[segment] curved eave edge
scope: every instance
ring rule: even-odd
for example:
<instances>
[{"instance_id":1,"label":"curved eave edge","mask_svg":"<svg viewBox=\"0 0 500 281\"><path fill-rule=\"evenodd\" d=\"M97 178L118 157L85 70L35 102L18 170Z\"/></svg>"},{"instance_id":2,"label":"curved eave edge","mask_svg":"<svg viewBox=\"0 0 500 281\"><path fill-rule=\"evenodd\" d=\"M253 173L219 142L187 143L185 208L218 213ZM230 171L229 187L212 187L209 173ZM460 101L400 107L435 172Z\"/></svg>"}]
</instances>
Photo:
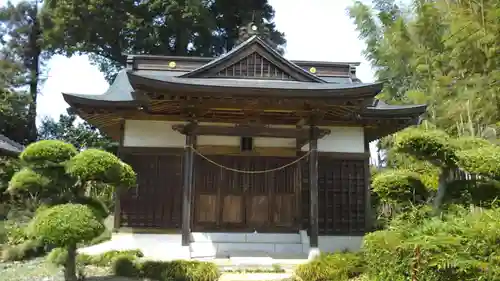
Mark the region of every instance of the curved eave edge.
<instances>
[{"instance_id":1,"label":"curved eave edge","mask_svg":"<svg viewBox=\"0 0 500 281\"><path fill-rule=\"evenodd\" d=\"M246 90L256 92L272 91L281 93L281 96L285 96L292 95L296 97L306 98L319 97L337 97L341 98L350 97L374 97L382 90L383 84L381 83L376 83L357 87L343 88L306 89L302 88L283 88L245 87L226 86L214 85L201 85L182 82L170 81L166 81L143 76L128 72L129 80L134 89L153 90L169 90L190 89L194 91L204 92L210 89L217 90L227 89L243 91Z\"/></svg>"},{"instance_id":2,"label":"curved eave edge","mask_svg":"<svg viewBox=\"0 0 500 281\"><path fill-rule=\"evenodd\" d=\"M406 116L411 117L407 115L415 116L415 115L419 116L425 113L428 105L416 105L411 107L397 108L368 108L363 111L362 115L368 117L381 117L385 116L390 117L392 116L397 117L402 117Z\"/></svg>"},{"instance_id":3,"label":"curved eave edge","mask_svg":"<svg viewBox=\"0 0 500 281\"><path fill-rule=\"evenodd\" d=\"M120 101L104 100L100 99L86 98L79 95L72 94L68 93L62 93L63 97L66 102L73 107L77 107L80 105L84 105L102 107L136 107L140 105L138 101L135 100L125 101L124 100Z\"/></svg>"}]
</instances>

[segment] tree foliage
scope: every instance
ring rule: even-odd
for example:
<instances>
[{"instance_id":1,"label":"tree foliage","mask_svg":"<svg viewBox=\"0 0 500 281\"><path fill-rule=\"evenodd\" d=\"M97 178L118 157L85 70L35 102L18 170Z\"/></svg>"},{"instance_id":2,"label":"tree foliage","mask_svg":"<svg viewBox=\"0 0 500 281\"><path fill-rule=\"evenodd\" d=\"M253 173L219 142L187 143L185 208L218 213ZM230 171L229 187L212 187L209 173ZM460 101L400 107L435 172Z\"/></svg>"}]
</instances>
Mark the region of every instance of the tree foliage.
<instances>
[{"instance_id":1,"label":"tree foliage","mask_svg":"<svg viewBox=\"0 0 500 281\"><path fill-rule=\"evenodd\" d=\"M117 144L108 137L101 134L98 129L90 125L87 121L77 122L77 116L73 113L66 115L60 115L58 120L47 118L43 119L39 128L39 140L61 140L70 144L71 144L79 150L90 148L98 148L113 153L117 153Z\"/></svg>"},{"instance_id":2,"label":"tree foliage","mask_svg":"<svg viewBox=\"0 0 500 281\"><path fill-rule=\"evenodd\" d=\"M365 54L375 68L377 78L387 82L380 98L397 103L420 102L429 104L428 119L439 128L453 135L464 135L495 138L498 120L500 120L500 70L500 58L497 54L500 50L500 20L498 16L500 9L500 3L494 0L476 1L463 0L459 1L426 1L414 0L409 7L400 7L387 0L377 0L373 8L357 1L349 10L350 14L356 25L361 37L367 44Z\"/></svg>"},{"instance_id":3,"label":"tree foliage","mask_svg":"<svg viewBox=\"0 0 500 281\"><path fill-rule=\"evenodd\" d=\"M46 3L44 13L51 19L44 25L48 28L45 37L50 44L50 50L70 55L77 53L87 53L106 75L109 81L120 67L126 64L124 54L174 55L183 56L200 56L211 57L219 55L232 48L238 39L238 28L252 21L263 29L270 30L265 35L281 46L285 43L282 33L277 31L273 22L274 11L266 0L252 1L229 1L225 0L205 1L198 0L192 1L179 0L165 1L131 1L96 0L89 3L76 0L54 0Z\"/></svg>"},{"instance_id":4,"label":"tree foliage","mask_svg":"<svg viewBox=\"0 0 500 281\"><path fill-rule=\"evenodd\" d=\"M10 61L15 62L18 72L16 84L25 88L29 94L29 103L27 106L27 113L26 126L27 130L26 141L28 143L35 141L37 137L36 119L37 111L37 98L41 81L42 83L41 74L44 60L48 58L48 54L45 51L43 36L42 16L39 10L38 1L34 0L24 0L14 4L9 1L5 6L0 8L0 41L5 58Z\"/></svg>"}]
</instances>

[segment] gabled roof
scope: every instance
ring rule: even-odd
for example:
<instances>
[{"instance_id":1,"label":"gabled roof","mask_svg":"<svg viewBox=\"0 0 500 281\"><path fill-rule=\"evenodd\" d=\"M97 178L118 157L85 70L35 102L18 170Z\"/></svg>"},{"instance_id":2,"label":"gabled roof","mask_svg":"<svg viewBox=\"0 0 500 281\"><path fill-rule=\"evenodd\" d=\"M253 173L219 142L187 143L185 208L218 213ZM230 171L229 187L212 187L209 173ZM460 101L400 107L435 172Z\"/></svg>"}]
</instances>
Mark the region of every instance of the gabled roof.
<instances>
[{"instance_id":1,"label":"gabled roof","mask_svg":"<svg viewBox=\"0 0 500 281\"><path fill-rule=\"evenodd\" d=\"M326 81L307 71L306 71L294 63L286 59L257 36L253 36L225 54L198 68L180 76L180 78L212 78L229 67L241 62L250 56L255 55L259 56L259 60L266 61L268 67L270 65L275 71L279 71L296 81L309 82L326 83ZM263 66L257 66L255 66L256 71Z\"/></svg>"},{"instance_id":2,"label":"gabled roof","mask_svg":"<svg viewBox=\"0 0 500 281\"><path fill-rule=\"evenodd\" d=\"M10 139L2 134L0 134L0 155L8 155L15 156L19 154L24 150L24 146Z\"/></svg>"}]
</instances>

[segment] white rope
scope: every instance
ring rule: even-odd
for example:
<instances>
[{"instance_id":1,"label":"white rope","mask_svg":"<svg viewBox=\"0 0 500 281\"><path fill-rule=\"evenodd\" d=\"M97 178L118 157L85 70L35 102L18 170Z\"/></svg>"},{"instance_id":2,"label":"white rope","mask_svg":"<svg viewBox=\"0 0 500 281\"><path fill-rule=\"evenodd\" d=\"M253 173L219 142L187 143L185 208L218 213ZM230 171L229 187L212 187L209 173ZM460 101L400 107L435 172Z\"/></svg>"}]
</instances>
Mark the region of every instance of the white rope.
<instances>
[{"instance_id":1,"label":"white rope","mask_svg":"<svg viewBox=\"0 0 500 281\"><path fill-rule=\"evenodd\" d=\"M214 161L202 154L192 146L187 146L184 148L189 148L191 149L198 155L210 163L224 169L234 172L238 173L255 174L260 174L273 172L284 169L295 164L308 157L312 151L312 150L308 151L307 153L291 162L276 168L264 170L254 170L256 171L241 170L225 166Z\"/></svg>"}]
</instances>

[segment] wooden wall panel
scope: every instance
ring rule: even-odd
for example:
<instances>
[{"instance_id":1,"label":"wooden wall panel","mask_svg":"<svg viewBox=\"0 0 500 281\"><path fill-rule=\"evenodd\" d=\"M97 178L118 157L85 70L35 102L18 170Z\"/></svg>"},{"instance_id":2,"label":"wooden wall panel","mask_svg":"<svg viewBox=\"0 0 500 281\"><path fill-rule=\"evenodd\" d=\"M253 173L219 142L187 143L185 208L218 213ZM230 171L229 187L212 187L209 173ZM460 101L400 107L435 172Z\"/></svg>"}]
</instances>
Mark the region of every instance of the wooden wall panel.
<instances>
[{"instance_id":1,"label":"wooden wall panel","mask_svg":"<svg viewBox=\"0 0 500 281\"><path fill-rule=\"evenodd\" d=\"M181 220L182 185L181 170L181 157L176 155L139 154L135 153L124 155L124 160L133 167L137 174L137 187L125 191L120 195L121 205L121 227L142 228L158 228L162 229L175 228L179 228Z\"/></svg>"},{"instance_id":2,"label":"wooden wall panel","mask_svg":"<svg viewBox=\"0 0 500 281\"><path fill-rule=\"evenodd\" d=\"M331 158L327 156L320 156L318 162L318 176L319 200L318 204L319 212L319 231L320 235L356 235L365 233L366 184L365 179L367 173L365 173L365 160L343 160ZM307 230L309 226L309 204L310 200L309 191L308 165L305 161L302 165L302 227Z\"/></svg>"}]
</instances>

